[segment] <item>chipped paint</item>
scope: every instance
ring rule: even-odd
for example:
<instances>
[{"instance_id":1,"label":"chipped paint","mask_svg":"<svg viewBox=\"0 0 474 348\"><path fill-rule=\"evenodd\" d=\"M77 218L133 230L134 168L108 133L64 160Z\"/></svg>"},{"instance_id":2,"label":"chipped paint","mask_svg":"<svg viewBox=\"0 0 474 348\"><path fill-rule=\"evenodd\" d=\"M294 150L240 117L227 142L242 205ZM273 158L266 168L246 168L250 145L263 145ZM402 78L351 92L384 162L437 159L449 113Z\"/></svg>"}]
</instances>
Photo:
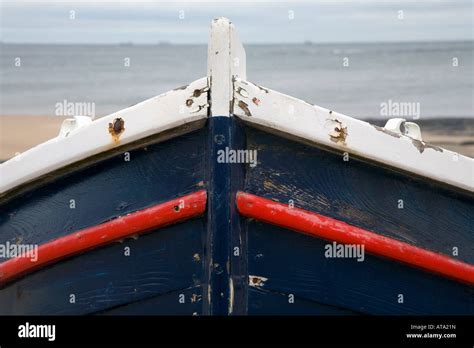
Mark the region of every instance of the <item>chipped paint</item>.
<instances>
[{"instance_id":1,"label":"chipped paint","mask_svg":"<svg viewBox=\"0 0 474 348\"><path fill-rule=\"evenodd\" d=\"M259 99L256 97L255 96L252 100L253 103L258 106L260 103L260 99Z\"/></svg>"},{"instance_id":2,"label":"chipped paint","mask_svg":"<svg viewBox=\"0 0 474 348\"><path fill-rule=\"evenodd\" d=\"M420 140L411 138L410 136L406 135L405 136L410 139L412 143L419 152L419 153L423 153L425 149L432 149L439 152L443 152L443 148L434 145L428 144ZM372 125L376 130L397 138L401 138L403 135L392 131L380 126Z\"/></svg>"},{"instance_id":3,"label":"chipped paint","mask_svg":"<svg viewBox=\"0 0 474 348\"><path fill-rule=\"evenodd\" d=\"M430 144L424 143L425 150L426 149L432 149L439 152L444 152L443 149L443 148Z\"/></svg>"},{"instance_id":4,"label":"chipped paint","mask_svg":"<svg viewBox=\"0 0 474 348\"><path fill-rule=\"evenodd\" d=\"M443 152L443 149L434 145L428 144L416 139L411 139L412 142L416 149L421 153L423 153L425 149L432 149L439 152Z\"/></svg>"},{"instance_id":5,"label":"chipped paint","mask_svg":"<svg viewBox=\"0 0 474 348\"><path fill-rule=\"evenodd\" d=\"M231 314L233 313L234 295L234 289L233 280L231 276L229 279L229 300L228 309L228 313Z\"/></svg>"},{"instance_id":6,"label":"chipped paint","mask_svg":"<svg viewBox=\"0 0 474 348\"><path fill-rule=\"evenodd\" d=\"M247 97L249 96L247 91L243 88L242 87L238 87L236 91L236 93L240 95L245 98L249 98Z\"/></svg>"},{"instance_id":7,"label":"chipped paint","mask_svg":"<svg viewBox=\"0 0 474 348\"><path fill-rule=\"evenodd\" d=\"M200 255L197 253L196 252L193 256L194 261L196 262L200 262Z\"/></svg>"},{"instance_id":8,"label":"chipped paint","mask_svg":"<svg viewBox=\"0 0 474 348\"><path fill-rule=\"evenodd\" d=\"M412 142L416 149L421 153L423 153L424 149L424 145L423 142L415 139L412 139Z\"/></svg>"},{"instance_id":9,"label":"chipped paint","mask_svg":"<svg viewBox=\"0 0 474 348\"><path fill-rule=\"evenodd\" d=\"M256 84L254 84L255 86L264 92L268 94L269 93L268 89L265 88Z\"/></svg>"},{"instance_id":10,"label":"chipped paint","mask_svg":"<svg viewBox=\"0 0 474 348\"><path fill-rule=\"evenodd\" d=\"M174 89L173 90L173 91L184 90L189 86L189 84L187 85L183 85L185 86L178 87Z\"/></svg>"},{"instance_id":11,"label":"chipped paint","mask_svg":"<svg viewBox=\"0 0 474 348\"><path fill-rule=\"evenodd\" d=\"M239 108L241 108L244 112L246 116L252 116L252 115L248 107L248 104L242 101L239 101L238 104Z\"/></svg>"},{"instance_id":12,"label":"chipped paint","mask_svg":"<svg viewBox=\"0 0 474 348\"><path fill-rule=\"evenodd\" d=\"M262 277L261 276L249 275L249 286L256 287L263 287L268 278Z\"/></svg>"},{"instance_id":13,"label":"chipped paint","mask_svg":"<svg viewBox=\"0 0 474 348\"><path fill-rule=\"evenodd\" d=\"M205 108L209 107L209 104L206 103L206 104L196 106L198 107L190 111L190 113L196 113L200 111Z\"/></svg>"},{"instance_id":14,"label":"chipped paint","mask_svg":"<svg viewBox=\"0 0 474 348\"><path fill-rule=\"evenodd\" d=\"M333 129L329 134L331 142L332 141L338 144L346 145L345 144L345 142L348 135L347 127L343 126L341 121L340 121L336 119L332 120L335 124Z\"/></svg>"},{"instance_id":15,"label":"chipped paint","mask_svg":"<svg viewBox=\"0 0 474 348\"><path fill-rule=\"evenodd\" d=\"M108 123L108 130L111 135L114 142L114 143L118 143L119 141L120 136L125 130L125 126L124 128L125 121L121 118L115 118L112 123Z\"/></svg>"},{"instance_id":16,"label":"chipped paint","mask_svg":"<svg viewBox=\"0 0 474 348\"><path fill-rule=\"evenodd\" d=\"M200 89L194 89L193 94L185 101L185 105L189 108L193 106L194 104L194 98L199 98L201 95L209 90L208 86L205 87ZM209 103L207 103L202 105L198 105L192 110L190 110L190 113L195 113L199 112L203 109L209 107Z\"/></svg>"},{"instance_id":17,"label":"chipped paint","mask_svg":"<svg viewBox=\"0 0 474 348\"><path fill-rule=\"evenodd\" d=\"M191 303L196 303L201 301L202 299L202 295L194 294L192 294L190 300L191 298Z\"/></svg>"}]
</instances>

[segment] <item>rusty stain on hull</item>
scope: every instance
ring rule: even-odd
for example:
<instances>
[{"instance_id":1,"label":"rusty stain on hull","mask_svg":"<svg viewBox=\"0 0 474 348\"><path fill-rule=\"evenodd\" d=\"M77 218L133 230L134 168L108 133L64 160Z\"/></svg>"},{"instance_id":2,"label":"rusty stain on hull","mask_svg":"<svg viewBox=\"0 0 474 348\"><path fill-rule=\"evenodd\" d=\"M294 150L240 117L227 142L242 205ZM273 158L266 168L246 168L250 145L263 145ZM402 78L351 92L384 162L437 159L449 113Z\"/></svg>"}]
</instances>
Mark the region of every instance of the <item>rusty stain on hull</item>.
<instances>
[{"instance_id":1,"label":"rusty stain on hull","mask_svg":"<svg viewBox=\"0 0 474 348\"><path fill-rule=\"evenodd\" d=\"M124 120L121 118L115 118L113 122L108 124L108 130L112 137L113 141L117 144L119 141L120 136L125 130L124 124L125 124Z\"/></svg>"},{"instance_id":2,"label":"rusty stain on hull","mask_svg":"<svg viewBox=\"0 0 474 348\"><path fill-rule=\"evenodd\" d=\"M191 303L196 303L201 301L202 297L202 295L192 294L191 299Z\"/></svg>"},{"instance_id":3,"label":"rusty stain on hull","mask_svg":"<svg viewBox=\"0 0 474 348\"><path fill-rule=\"evenodd\" d=\"M249 275L249 285L255 287L262 287L268 279L269 278L261 277L262 276Z\"/></svg>"},{"instance_id":4,"label":"rusty stain on hull","mask_svg":"<svg viewBox=\"0 0 474 348\"><path fill-rule=\"evenodd\" d=\"M252 116L250 111L248 107L248 104L242 101L240 101L239 100L238 105L244 112L246 116Z\"/></svg>"},{"instance_id":5,"label":"rusty stain on hull","mask_svg":"<svg viewBox=\"0 0 474 348\"><path fill-rule=\"evenodd\" d=\"M193 97L194 97L196 98L200 96L203 91L199 89L195 89L193 93Z\"/></svg>"},{"instance_id":6,"label":"rusty stain on hull","mask_svg":"<svg viewBox=\"0 0 474 348\"><path fill-rule=\"evenodd\" d=\"M201 96L201 95L209 90L209 86L207 86L201 89L196 89L194 90L192 95L187 99L186 98L185 105L189 108L190 108L195 104L195 100L192 98L197 98ZM204 108L208 107L210 105L206 103L206 104L201 105L197 105L189 112L194 113L201 111Z\"/></svg>"},{"instance_id":7,"label":"rusty stain on hull","mask_svg":"<svg viewBox=\"0 0 474 348\"><path fill-rule=\"evenodd\" d=\"M336 119L333 119L335 120L331 120L336 123L335 124L334 128L329 134L331 141L336 142L334 143L345 145L345 142L348 134L347 127L343 127L342 122Z\"/></svg>"}]
</instances>

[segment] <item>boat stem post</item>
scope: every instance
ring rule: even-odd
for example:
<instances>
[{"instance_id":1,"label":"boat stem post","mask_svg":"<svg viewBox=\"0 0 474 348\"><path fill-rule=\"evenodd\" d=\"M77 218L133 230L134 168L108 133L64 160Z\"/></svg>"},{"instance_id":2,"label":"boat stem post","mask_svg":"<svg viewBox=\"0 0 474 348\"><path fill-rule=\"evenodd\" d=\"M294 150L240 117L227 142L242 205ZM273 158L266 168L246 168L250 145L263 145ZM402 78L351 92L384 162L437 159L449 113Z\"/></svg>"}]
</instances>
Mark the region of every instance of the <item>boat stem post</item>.
<instances>
[{"instance_id":1,"label":"boat stem post","mask_svg":"<svg viewBox=\"0 0 474 348\"><path fill-rule=\"evenodd\" d=\"M208 124L209 130L208 150L209 179L209 204L207 224L207 243L210 247L206 257L208 286L206 302L208 301L209 314L216 315L243 314L235 311L233 307L245 309L243 295L245 288L242 284L241 277L235 276L233 272L242 273L242 257L234 258L230 252L236 248L241 251L240 236L240 221L237 217L236 205L228 202L233 202L237 188L243 183L243 165L238 165L219 160L219 153L225 153L228 149L243 148L241 136L242 132L237 130L236 118L232 117L233 96L234 82L237 77L245 79L246 65L245 52L236 34L233 24L227 18L216 18L211 25L210 41L208 48L208 78L210 107ZM234 306L234 302L242 305Z\"/></svg>"},{"instance_id":2,"label":"boat stem post","mask_svg":"<svg viewBox=\"0 0 474 348\"><path fill-rule=\"evenodd\" d=\"M240 41L237 36L234 26L229 19L221 17L213 20L211 26L210 40L208 47L208 75L210 90L211 90L210 97L211 101L210 116L230 116L233 97L233 80L237 77L246 80L246 58L245 51Z\"/></svg>"}]
</instances>

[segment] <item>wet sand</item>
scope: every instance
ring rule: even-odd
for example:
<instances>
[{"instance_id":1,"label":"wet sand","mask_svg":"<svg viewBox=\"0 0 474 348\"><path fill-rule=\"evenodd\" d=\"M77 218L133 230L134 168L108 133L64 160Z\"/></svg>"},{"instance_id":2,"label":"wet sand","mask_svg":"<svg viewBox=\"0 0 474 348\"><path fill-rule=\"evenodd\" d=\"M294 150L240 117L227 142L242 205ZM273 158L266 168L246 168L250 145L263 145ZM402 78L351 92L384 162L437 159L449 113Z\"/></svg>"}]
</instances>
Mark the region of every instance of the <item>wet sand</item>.
<instances>
[{"instance_id":1,"label":"wet sand","mask_svg":"<svg viewBox=\"0 0 474 348\"><path fill-rule=\"evenodd\" d=\"M56 136L59 132L60 126L63 121L66 117L52 116L0 116L0 161L4 161L30 148ZM434 119L430 120L417 121L421 128L423 140L427 142L459 153L474 158L474 119ZM370 122L381 126L385 125L383 121L368 120Z\"/></svg>"}]
</instances>

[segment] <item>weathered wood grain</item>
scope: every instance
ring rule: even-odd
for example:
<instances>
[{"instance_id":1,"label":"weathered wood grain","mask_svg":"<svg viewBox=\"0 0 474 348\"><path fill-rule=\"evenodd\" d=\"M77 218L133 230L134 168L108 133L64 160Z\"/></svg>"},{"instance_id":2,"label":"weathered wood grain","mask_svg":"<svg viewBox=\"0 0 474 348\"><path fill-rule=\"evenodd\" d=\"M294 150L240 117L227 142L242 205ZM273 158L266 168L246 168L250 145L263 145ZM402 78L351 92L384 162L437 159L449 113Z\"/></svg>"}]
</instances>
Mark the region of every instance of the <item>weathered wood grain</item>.
<instances>
[{"instance_id":1,"label":"weathered wood grain","mask_svg":"<svg viewBox=\"0 0 474 348\"><path fill-rule=\"evenodd\" d=\"M0 211L0 244L8 241L12 243L39 244L84 228L95 225L125 214L145 208L202 188L204 184L204 156L206 145L206 130L202 129L173 139L129 152L130 161L126 161L126 154L118 154L114 157L95 164L34 190L30 191L3 205ZM71 200L74 201L75 208L71 209Z\"/></svg>"},{"instance_id":2,"label":"weathered wood grain","mask_svg":"<svg viewBox=\"0 0 474 348\"><path fill-rule=\"evenodd\" d=\"M326 215L362 228L459 259L465 262L474 263L474 207L473 198L467 195L448 190L419 179L410 177L349 157L349 161L343 161L343 154L333 153L285 139L257 130L248 128L247 133L247 148L258 150L258 164L255 168L249 167L246 176L245 191L284 203L294 202L294 206ZM453 248L458 248L458 255L453 255ZM400 200L403 200L403 209L399 208Z\"/></svg>"},{"instance_id":3,"label":"weathered wood grain","mask_svg":"<svg viewBox=\"0 0 474 348\"><path fill-rule=\"evenodd\" d=\"M200 218L154 231L135 239L128 239L121 243L117 243L79 255L29 275L0 290L0 315L55 315L90 314L130 303L135 303L179 290L199 286L203 279L204 263L204 254L203 234L205 233L204 220ZM175 300L168 296L171 301L168 306L180 311L181 309L177 292ZM125 247L130 247L130 256L125 256ZM71 294L75 295L75 304L70 303Z\"/></svg>"},{"instance_id":4,"label":"weathered wood grain","mask_svg":"<svg viewBox=\"0 0 474 348\"><path fill-rule=\"evenodd\" d=\"M436 276L408 266L366 254L363 263L353 258L325 258L325 246L328 242L320 239L300 234L268 224L250 220L247 225L248 233L248 249L249 275L263 279L258 285L250 286L263 290L285 294L292 294L303 299L360 313L382 315L474 315L474 288L467 285ZM267 308L261 308L260 313L274 313L276 304L269 301ZM291 307L285 307L285 314L298 314L297 306L292 312ZM400 293L403 295L403 303L398 302Z\"/></svg>"}]
</instances>

